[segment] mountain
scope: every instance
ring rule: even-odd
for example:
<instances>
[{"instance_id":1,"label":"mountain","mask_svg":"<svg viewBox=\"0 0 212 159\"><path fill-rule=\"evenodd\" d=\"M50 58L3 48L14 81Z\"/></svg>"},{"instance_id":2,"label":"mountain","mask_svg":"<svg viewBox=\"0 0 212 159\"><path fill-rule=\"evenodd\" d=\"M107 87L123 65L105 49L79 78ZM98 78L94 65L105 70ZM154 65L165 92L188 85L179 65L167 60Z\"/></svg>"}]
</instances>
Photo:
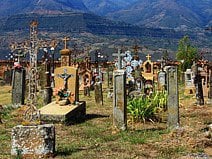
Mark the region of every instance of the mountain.
<instances>
[{"instance_id":1,"label":"mountain","mask_svg":"<svg viewBox=\"0 0 212 159\"><path fill-rule=\"evenodd\" d=\"M71 11L80 11L87 12L88 10L84 4L81 0L14 0L1 0L0 3L0 17L7 16L9 16L22 13L37 13L44 14L48 13L49 14L55 14Z\"/></svg>"},{"instance_id":2,"label":"mountain","mask_svg":"<svg viewBox=\"0 0 212 159\"><path fill-rule=\"evenodd\" d=\"M138 0L129 0L131 1L127 0L82 0L87 8L92 12L99 15L104 16L107 14L120 10L131 4L132 4Z\"/></svg>"},{"instance_id":3,"label":"mountain","mask_svg":"<svg viewBox=\"0 0 212 159\"><path fill-rule=\"evenodd\" d=\"M192 28L210 26L212 23L212 10L211 3L212 5L212 0L133 0L129 1L125 0L83 0L83 1L88 9L96 14L105 16L110 19L115 20L123 21L131 24L140 25L148 27L152 27L157 28L157 27L164 28Z\"/></svg>"}]
</instances>

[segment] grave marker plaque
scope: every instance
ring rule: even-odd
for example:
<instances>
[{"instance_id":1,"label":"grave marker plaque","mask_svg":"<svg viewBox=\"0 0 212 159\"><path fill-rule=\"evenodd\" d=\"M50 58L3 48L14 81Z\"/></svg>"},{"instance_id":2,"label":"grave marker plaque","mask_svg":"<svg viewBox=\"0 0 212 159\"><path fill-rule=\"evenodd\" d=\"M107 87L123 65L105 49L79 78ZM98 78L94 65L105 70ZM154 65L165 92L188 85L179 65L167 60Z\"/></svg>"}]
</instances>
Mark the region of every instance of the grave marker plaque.
<instances>
[{"instance_id":1,"label":"grave marker plaque","mask_svg":"<svg viewBox=\"0 0 212 159\"><path fill-rule=\"evenodd\" d=\"M114 94L113 103L113 123L114 127L115 127L122 130L126 130L127 126L126 106L126 72L123 70L117 70L113 72L114 84L114 91L113 96Z\"/></svg>"},{"instance_id":2,"label":"grave marker plaque","mask_svg":"<svg viewBox=\"0 0 212 159\"><path fill-rule=\"evenodd\" d=\"M177 67L173 66L170 66L167 71L168 71L168 99L167 103L168 111L168 126L171 127L175 127L179 125L179 96L178 89L177 72Z\"/></svg>"},{"instance_id":3,"label":"grave marker plaque","mask_svg":"<svg viewBox=\"0 0 212 159\"><path fill-rule=\"evenodd\" d=\"M22 68L15 68L14 70L13 68L12 83L12 103L15 104L24 104L25 87L25 70Z\"/></svg>"}]
</instances>

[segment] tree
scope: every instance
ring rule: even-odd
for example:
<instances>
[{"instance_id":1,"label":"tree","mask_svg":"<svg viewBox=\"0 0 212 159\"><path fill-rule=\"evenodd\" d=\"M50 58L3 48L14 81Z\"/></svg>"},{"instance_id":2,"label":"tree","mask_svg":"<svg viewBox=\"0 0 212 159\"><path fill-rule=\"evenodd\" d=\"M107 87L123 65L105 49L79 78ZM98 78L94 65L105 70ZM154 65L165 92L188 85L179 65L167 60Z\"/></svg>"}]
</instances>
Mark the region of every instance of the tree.
<instances>
[{"instance_id":1,"label":"tree","mask_svg":"<svg viewBox=\"0 0 212 159\"><path fill-rule=\"evenodd\" d=\"M197 48L193 47L191 44L189 36L185 36L181 39L180 39L178 47L178 51L176 55L177 59L178 60L182 61L181 65L180 66L181 71L185 72L187 70L185 69L191 68L192 65L194 60L199 58L198 57Z\"/></svg>"}]
</instances>

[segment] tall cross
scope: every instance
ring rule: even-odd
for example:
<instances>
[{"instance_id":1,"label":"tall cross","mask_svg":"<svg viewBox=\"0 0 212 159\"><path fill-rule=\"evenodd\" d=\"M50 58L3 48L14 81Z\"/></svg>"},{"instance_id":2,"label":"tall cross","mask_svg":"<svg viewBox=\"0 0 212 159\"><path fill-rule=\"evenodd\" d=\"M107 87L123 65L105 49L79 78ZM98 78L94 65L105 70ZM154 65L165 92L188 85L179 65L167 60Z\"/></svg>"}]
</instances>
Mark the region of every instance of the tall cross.
<instances>
[{"instance_id":1,"label":"tall cross","mask_svg":"<svg viewBox=\"0 0 212 159\"><path fill-rule=\"evenodd\" d=\"M64 41L64 46L66 50L67 48L67 41L71 40L70 39L66 37L62 40Z\"/></svg>"},{"instance_id":2,"label":"tall cross","mask_svg":"<svg viewBox=\"0 0 212 159\"><path fill-rule=\"evenodd\" d=\"M151 57L151 56L148 54L146 57L149 62Z\"/></svg>"},{"instance_id":3,"label":"tall cross","mask_svg":"<svg viewBox=\"0 0 212 159\"><path fill-rule=\"evenodd\" d=\"M118 69L120 70L122 68L121 61L123 56L124 58L125 54L120 52L122 51L119 49L118 48L118 53L113 54L113 56L117 56L118 58Z\"/></svg>"}]
</instances>

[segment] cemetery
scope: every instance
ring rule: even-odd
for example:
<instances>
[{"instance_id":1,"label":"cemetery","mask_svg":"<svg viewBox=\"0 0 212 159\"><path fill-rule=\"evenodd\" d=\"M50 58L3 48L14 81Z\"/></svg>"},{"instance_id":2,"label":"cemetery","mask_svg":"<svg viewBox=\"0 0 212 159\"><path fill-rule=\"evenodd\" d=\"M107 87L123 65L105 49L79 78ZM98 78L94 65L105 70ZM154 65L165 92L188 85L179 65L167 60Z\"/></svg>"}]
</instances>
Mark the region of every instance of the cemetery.
<instances>
[{"instance_id":1,"label":"cemetery","mask_svg":"<svg viewBox=\"0 0 212 159\"><path fill-rule=\"evenodd\" d=\"M89 55L85 56L79 61L73 58L73 51L68 45L71 38L66 37L60 40L64 48L59 51L61 61L54 61L54 56L48 52L56 50L57 41L44 42L39 40L37 36L37 22L33 21L30 25L30 33L31 45L22 47L14 44L11 50L16 53L17 59L10 65L5 65L3 61L0 66L1 85L0 90L0 158L24 158L28 159L37 158L118 158L186 158L212 158L212 62L201 59L192 59L192 65L184 70L183 63L179 61L168 60L164 58L157 61L151 59L153 55L145 53L146 58L140 59L137 46L134 50L123 50L118 46L114 48L113 61L101 61L91 62ZM43 61L37 60L38 48L43 49ZM29 52L29 63L22 61ZM98 53L97 58L104 57L102 56Z\"/></svg>"}]
</instances>

